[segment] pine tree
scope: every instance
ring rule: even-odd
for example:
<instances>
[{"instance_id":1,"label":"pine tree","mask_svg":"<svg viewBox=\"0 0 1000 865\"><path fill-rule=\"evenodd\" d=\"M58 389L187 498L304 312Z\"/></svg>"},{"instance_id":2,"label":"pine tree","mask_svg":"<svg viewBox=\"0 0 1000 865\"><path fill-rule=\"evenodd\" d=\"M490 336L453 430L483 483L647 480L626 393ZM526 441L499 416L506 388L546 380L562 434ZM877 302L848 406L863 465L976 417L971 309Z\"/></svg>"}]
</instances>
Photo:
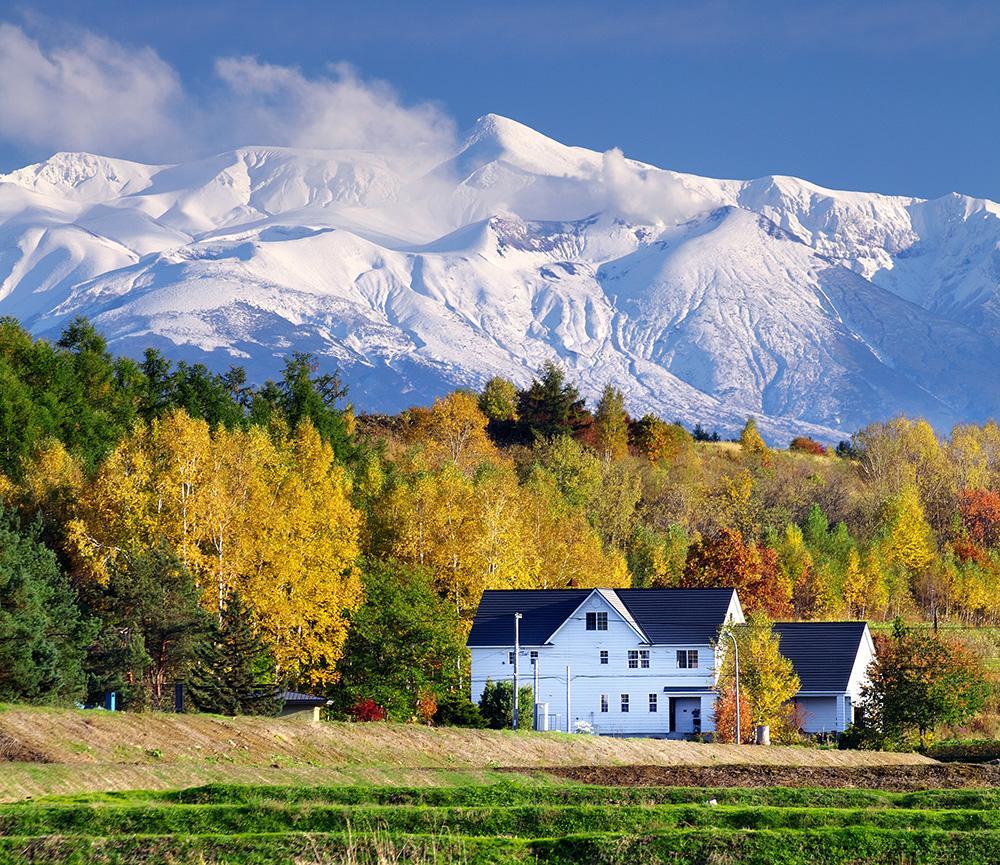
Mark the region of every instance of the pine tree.
<instances>
[{"instance_id":1,"label":"pine tree","mask_svg":"<svg viewBox=\"0 0 1000 865\"><path fill-rule=\"evenodd\" d=\"M543 438L549 438L564 434L573 434L585 425L589 418L584 402L575 386L565 380L565 374L557 364L550 361L543 366L540 380L534 380L528 390L520 392L518 409L521 420L530 433Z\"/></svg>"},{"instance_id":2,"label":"pine tree","mask_svg":"<svg viewBox=\"0 0 1000 865\"><path fill-rule=\"evenodd\" d=\"M189 686L189 693L192 703L201 711L225 715L275 715L280 708L280 699L275 681L275 664L267 648L257 632L251 613L235 593L229 599L222 611L219 623L211 637L198 653L198 662L192 674Z\"/></svg>"}]
</instances>

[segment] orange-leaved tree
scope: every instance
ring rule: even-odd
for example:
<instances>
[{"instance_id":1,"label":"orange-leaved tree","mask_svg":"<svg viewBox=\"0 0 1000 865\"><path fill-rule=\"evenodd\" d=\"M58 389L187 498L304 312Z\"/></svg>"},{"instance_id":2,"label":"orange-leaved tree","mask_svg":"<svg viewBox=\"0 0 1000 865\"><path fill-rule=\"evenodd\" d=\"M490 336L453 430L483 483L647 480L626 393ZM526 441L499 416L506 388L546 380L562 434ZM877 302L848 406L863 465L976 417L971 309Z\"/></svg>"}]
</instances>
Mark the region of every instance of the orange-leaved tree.
<instances>
[{"instance_id":1,"label":"orange-leaved tree","mask_svg":"<svg viewBox=\"0 0 1000 865\"><path fill-rule=\"evenodd\" d=\"M762 610L775 618L788 617L792 610L792 584L779 568L776 553L771 549L754 544L746 544L739 530L726 528L715 535L692 543L680 582L680 587L732 587L737 589L745 610Z\"/></svg>"}]
</instances>

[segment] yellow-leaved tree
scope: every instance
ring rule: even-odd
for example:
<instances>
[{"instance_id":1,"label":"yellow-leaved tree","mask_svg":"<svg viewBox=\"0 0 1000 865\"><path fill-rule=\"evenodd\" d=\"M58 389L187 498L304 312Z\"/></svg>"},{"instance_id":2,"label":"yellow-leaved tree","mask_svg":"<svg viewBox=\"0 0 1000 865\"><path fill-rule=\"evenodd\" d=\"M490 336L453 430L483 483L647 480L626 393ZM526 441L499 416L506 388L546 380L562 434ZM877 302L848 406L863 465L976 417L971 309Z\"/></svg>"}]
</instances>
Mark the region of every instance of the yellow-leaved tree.
<instances>
[{"instance_id":1,"label":"yellow-leaved tree","mask_svg":"<svg viewBox=\"0 0 1000 865\"><path fill-rule=\"evenodd\" d=\"M462 470L470 470L485 461L497 459L496 449L486 432L488 420L480 408L476 396L458 390L443 398L436 400L426 420L429 457L434 464L450 463Z\"/></svg>"},{"instance_id":2,"label":"yellow-leaved tree","mask_svg":"<svg viewBox=\"0 0 1000 865\"><path fill-rule=\"evenodd\" d=\"M888 564L897 564L912 572L926 567L936 555L936 545L933 533L926 519L917 488L912 484L906 484L897 496L891 500L887 509L885 533L881 545L882 556Z\"/></svg>"},{"instance_id":3,"label":"yellow-leaved tree","mask_svg":"<svg viewBox=\"0 0 1000 865\"><path fill-rule=\"evenodd\" d=\"M307 420L290 435L278 427L270 434L262 428L210 430L206 423L177 410L147 425L138 423L101 466L91 484L81 493L78 515L68 526L68 540L77 567L88 577L105 583L109 567L118 556L130 557L166 542L195 577L205 607L215 613L235 593L247 604L276 661L278 675L322 685L333 680L346 635L348 614L361 604L361 579L355 565L359 552L360 515L351 504L349 478Z\"/></svg>"},{"instance_id":4,"label":"yellow-leaved tree","mask_svg":"<svg viewBox=\"0 0 1000 865\"><path fill-rule=\"evenodd\" d=\"M359 608L363 596L357 566L360 517L349 501L350 486L345 471L335 463L333 451L310 423L302 423L283 445L276 463L266 468L272 514L263 524L250 551L250 567L241 584L241 595L252 605L282 675L323 684L333 681L347 634L345 612Z\"/></svg>"}]
</instances>

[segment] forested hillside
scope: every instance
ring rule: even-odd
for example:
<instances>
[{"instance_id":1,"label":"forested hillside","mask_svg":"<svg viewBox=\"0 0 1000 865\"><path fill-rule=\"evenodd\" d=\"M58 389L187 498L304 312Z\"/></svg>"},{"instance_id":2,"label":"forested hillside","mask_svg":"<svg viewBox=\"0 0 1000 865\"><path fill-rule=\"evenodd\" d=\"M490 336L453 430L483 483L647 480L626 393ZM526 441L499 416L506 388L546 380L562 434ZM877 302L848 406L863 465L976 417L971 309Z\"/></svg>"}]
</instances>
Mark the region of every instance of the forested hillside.
<instances>
[{"instance_id":1,"label":"forested hillside","mask_svg":"<svg viewBox=\"0 0 1000 865\"><path fill-rule=\"evenodd\" d=\"M480 393L459 392L394 416L355 415L338 378L305 355L290 356L281 379L253 388L238 368L222 376L148 352L141 363L110 356L101 336L83 319L72 324L55 345L33 339L12 319L0 321L0 699L51 702L97 699L111 688L130 709L162 704L173 682L187 682L194 707L227 712L267 708L267 684L327 693L343 715L369 704L397 719L462 720L468 673L463 641L484 588L736 585L746 609L778 618L935 619L946 627L995 624L1000 611L1000 427L961 426L942 439L922 420L899 419L865 428L831 453L807 437L769 448L750 420L737 443L655 417L628 418L613 386L590 410L558 367L547 365L525 391L496 378Z\"/></svg>"}]
</instances>

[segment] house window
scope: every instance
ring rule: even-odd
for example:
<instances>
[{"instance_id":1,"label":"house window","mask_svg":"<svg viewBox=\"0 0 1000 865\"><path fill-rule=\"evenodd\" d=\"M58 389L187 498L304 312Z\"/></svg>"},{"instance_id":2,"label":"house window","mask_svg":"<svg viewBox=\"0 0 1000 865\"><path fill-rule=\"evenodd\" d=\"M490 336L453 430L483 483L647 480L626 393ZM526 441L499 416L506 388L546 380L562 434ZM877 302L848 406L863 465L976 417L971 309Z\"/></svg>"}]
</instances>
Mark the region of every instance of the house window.
<instances>
[{"instance_id":1,"label":"house window","mask_svg":"<svg viewBox=\"0 0 1000 865\"><path fill-rule=\"evenodd\" d=\"M510 665L514 665L515 661L515 653L514 651L510 651L509 653L508 651L508 662Z\"/></svg>"},{"instance_id":2,"label":"house window","mask_svg":"<svg viewBox=\"0 0 1000 865\"><path fill-rule=\"evenodd\" d=\"M698 649L692 650L678 650L676 654L677 662L677 667L683 669L695 669L699 667Z\"/></svg>"},{"instance_id":3,"label":"house window","mask_svg":"<svg viewBox=\"0 0 1000 865\"><path fill-rule=\"evenodd\" d=\"M621 694L621 713L629 713L629 694Z\"/></svg>"},{"instance_id":4,"label":"house window","mask_svg":"<svg viewBox=\"0 0 1000 865\"><path fill-rule=\"evenodd\" d=\"M600 711L603 713L607 713L609 710L609 698L607 694L602 694L600 700L601 698L601 707Z\"/></svg>"},{"instance_id":5,"label":"house window","mask_svg":"<svg viewBox=\"0 0 1000 865\"><path fill-rule=\"evenodd\" d=\"M609 653L605 650L601 650L599 654L600 656L600 665L607 665L609 662Z\"/></svg>"},{"instance_id":6,"label":"house window","mask_svg":"<svg viewBox=\"0 0 1000 865\"><path fill-rule=\"evenodd\" d=\"M538 651L530 651L530 665L535 666L538 658Z\"/></svg>"},{"instance_id":7,"label":"house window","mask_svg":"<svg viewBox=\"0 0 1000 865\"><path fill-rule=\"evenodd\" d=\"M649 650L628 650L628 669L637 669L642 668L647 669L650 667Z\"/></svg>"},{"instance_id":8,"label":"house window","mask_svg":"<svg viewBox=\"0 0 1000 865\"><path fill-rule=\"evenodd\" d=\"M599 630L607 631L608 627L607 611L591 612L586 613L586 630L590 631Z\"/></svg>"},{"instance_id":9,"label":"house window","mask_svg":"<svg viewBox=\"0 0 1000 865\"><path fill-rule=\"evenodd\" d=\"M649 711L653 713L657 712L658 708L658 695L655 693L649 693Z\"/></svg>"}]
</instances>

